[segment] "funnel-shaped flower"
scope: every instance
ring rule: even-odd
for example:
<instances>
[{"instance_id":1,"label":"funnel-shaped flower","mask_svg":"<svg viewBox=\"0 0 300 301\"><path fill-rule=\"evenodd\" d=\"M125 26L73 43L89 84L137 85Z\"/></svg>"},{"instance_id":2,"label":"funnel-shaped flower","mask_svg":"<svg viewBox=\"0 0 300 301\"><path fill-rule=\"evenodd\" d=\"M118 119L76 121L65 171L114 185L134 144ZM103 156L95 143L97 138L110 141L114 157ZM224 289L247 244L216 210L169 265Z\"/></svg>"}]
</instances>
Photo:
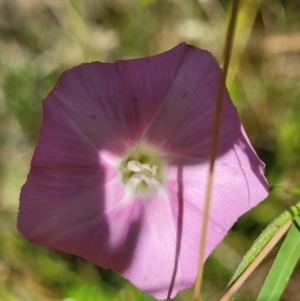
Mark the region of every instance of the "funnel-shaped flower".
<instances>
[{"instance_id":1,"label":"funnel-shaped flower","mask_svg":"<svg viewBox=\"0 0 300 301\"><path fill-rule=\"evenodd\" d=\"M81 65L63 73L53 90L44 101L44 120L26 184L22 187L18 221L18 230L33 243L78 255L104 268L111 268L120 273L138 287L159 299L173 297L179 290L191 286L195 280L203 210L218 86L221 70L210 53L185 44L181 44L174 49L156 56L110 64L97 62ZM224 100L217 158L215 164L214 182L206 250L206 258L224 237L238 217L260 202L267 195L267 184L263 174L264 166L253 150L246 136L235 108L226 91Z\"/></svg>"}]
</instances>

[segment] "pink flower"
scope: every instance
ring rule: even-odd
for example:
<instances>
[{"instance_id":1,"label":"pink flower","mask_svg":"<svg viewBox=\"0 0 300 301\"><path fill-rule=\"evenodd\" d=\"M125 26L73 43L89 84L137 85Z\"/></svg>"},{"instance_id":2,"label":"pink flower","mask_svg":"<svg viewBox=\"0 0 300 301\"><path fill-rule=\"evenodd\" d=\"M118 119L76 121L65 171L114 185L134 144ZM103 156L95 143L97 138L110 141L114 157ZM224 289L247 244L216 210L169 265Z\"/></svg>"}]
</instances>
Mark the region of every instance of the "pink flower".
<instances>
[{"instance_id":1,"label":"pink flower","mask_svg":"<svg viewBox=\"0 0 300 301\"><path fill-rule=\"evenodd\" d=\"M121 61L112 64L96 62L81 65L63 73L53 90L43 102L44 110L44 120L26 184L22 187L18 221L18 230L33 243L78 255L104 268L111 268L121 274L139 288L159 299L174 297L178 291L192 285L195 281L203 210L217 93L221 71L216 61L210 53L185 44L181 44L173 49L160 55L133 60ZM246 136L235 108L226 91L225 95L215 172L206 253L206 258L226 234L238 217L259 203L267 194L267 183L263 175L264 165L257 157Z\"/></svg>"}]
</instances>

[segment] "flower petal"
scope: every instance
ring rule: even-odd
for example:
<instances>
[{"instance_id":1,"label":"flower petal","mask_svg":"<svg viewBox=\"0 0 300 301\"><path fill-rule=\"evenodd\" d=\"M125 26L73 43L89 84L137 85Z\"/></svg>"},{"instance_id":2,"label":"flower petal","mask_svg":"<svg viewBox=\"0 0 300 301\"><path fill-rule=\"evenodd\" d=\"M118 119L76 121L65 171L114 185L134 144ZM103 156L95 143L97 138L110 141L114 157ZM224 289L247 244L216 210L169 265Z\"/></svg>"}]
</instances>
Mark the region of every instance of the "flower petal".
<instances>
[{"instance_id":1,"label":"flower petal","mask_svg":"<svg viewBox=\"0 0 300 301\"><path fill-rule=\"evenodd\" d=\"M159 299L167 298L174 268L176 245L176 225L174 221L170 200L166 194L161 192L146 200L138 198L124 206L119 202L112 207L103 209L101 204L119 199L124 196L124 191L118 180L111 181L105 185L106 196L104 202L103 191L97 185L97 177L93 178L85 174L86 178L85 184L93 187L86 187L85 193L79 189L75 189L74 195L70 195L70 187L66 185L76 182L80 175L58 173L54 175L46 175L43 170L32 169L27 184L22 191L22 204L28 204L21 207L22 213L19 220L19 230L35 244L57 249L80 256L104 268L111 268L120 273L138 287ZM187 286L178 281L169 296L174 296L177 291ZM35 193L31 190L34 181ZM70 211L70 207L77 210ZM90 211L95 214L89 216ZM163 213L164 219L160 219Z\"/></svg>"},{"instance_id":2,"label":"flower petal","mask_svg":"<svg viewBox=\"0 0 300 301\"><path fill-rule=\"evenodd\" d=\"M62 74L53 90L44 101L45 112L49 103L58 110L64 111L64 118L68 119L87 140L92 145L99 150L108 148L113 150L117 153L125 149L121 142L132 135L132 128L128 122L129 119L127 115L128 112L123 110L122 105L126 99L123 95L127 95L116 64L107 64L96 62L88 64L83 64L66 71Z\"/></svg>"},{"instance_id":3,"label":"flower petal","mask_svg":"<svg viewBox=\"0 0 300 301\"><path fill-rule=\"evenodd\" d=\"M261 174L261 170L256 166L251 166L243 161L244 165L230 165L217 160L215 164L209 220L210 224L206 247L206 256L208 256L215 247L224 237L239 217L259 203L263 199L267 196L267 182ZM182 234L182 245L190 245L193 241L193 237L201 234L198 232L202 222L202 213L204 209L204 205L207 181L207 175L209 171L209 165L204 163L200 160L185 157L176 159L173 166L172 162L168 169L168 183L176 182L178 170L182 168L182 180L183 184L182 193L184 204L187 208L193 208L191 211L183 210L185 214L183 218L185 222ZM238 146L234 146L232 152L238 154ZM183 252L184 257L189 252ZM168 190L173 191L170 185ZM195 211L197 214L195 223ZM237 159L243 160L243 157ZM262 163L260 167L264 167ZM196 234L194 229L196 226Z\"/></svg>"},{"instance_id":4,"label":"flower petal","mask_svg":"<svg viewBox=\"0 0 300 301\"><path fill-rule=\"evenodd\" d=\"M43 102L50 102L54 103L65 112L66 116L70 119L95 147L99 149L108 149L115 152L124 150L124 144L130 145L136 144L144 130L157 111L166 95L173 81L188 46L182 44L172 50L156 56L134 60L122 61L112 64L96 62L81 65L64 72L50 95Z\"/></svg>"},{"instance_id":5,"label":"flower petal","mask_svg":"<svg viewBox=\"0 0 300 301\"><path fill-rule=\"evenodd\" d=\"M117 63L125 85L127 94L126 105L131 111L131 119L138 131L138 139L142 134L156 114L172 86L182 62L189 47L189 46L183 43L170 50L161 54L140 59L118 61Z\"/></svg>"},{"instance_id":6,"label":"flower petal","mask_svg":"<svg viewBox=\"0 0 300 301\"><path fill-rule=\"evenodd\" d=\"M170 89L156 115L150 125L144 136L146 141L154 145L160 145L167 152L171 154L177 154L199 158L208 159L211 148L214 118L216 110L216 103L221 75L221 70L215 59L209 52L189 46L176 77ZM224 94L224 100L219 141L219 154L226 152L236 139L240 126L240 120L235 108L230 99L227 90Z\"/></svg>"}]
</instances>

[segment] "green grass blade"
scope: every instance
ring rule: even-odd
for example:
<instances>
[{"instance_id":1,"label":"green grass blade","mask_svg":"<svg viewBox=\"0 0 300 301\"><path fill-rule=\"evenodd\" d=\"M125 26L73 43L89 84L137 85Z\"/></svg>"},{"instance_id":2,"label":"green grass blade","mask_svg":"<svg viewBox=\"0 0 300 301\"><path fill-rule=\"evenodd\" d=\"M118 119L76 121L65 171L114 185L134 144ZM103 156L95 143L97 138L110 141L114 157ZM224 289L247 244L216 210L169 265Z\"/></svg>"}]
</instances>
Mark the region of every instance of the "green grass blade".
<instances>
[{"instance_id":1,"label":"green grass blade","mask_svg":"<svg viewBox=\"0 0 300 301\"><path fill-rule=\"evenodd\" d=\"M272 266L265 281L257 299L257 301L274 301L279 300L293 271L293 270L299 259L300 255L300 218L299 216L295 218L295 222L291 227L284 241Z\"/></svg>"}]
</instances>

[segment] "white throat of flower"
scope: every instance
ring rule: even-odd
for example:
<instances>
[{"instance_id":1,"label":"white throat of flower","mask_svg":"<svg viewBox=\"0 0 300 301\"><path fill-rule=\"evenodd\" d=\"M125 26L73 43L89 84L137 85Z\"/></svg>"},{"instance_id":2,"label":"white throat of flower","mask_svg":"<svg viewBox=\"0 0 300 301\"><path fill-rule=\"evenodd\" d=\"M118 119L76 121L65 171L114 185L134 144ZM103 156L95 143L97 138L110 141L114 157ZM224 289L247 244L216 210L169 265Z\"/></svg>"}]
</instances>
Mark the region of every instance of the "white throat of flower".
<instances>
[{"instance_id":1,"label":"white throat of flower","mask_svg":"<svg viewBox=\"0 0 300 301\"><path fill-rule=\"evenodd\" d=\"M127 168L134 173L132 176L130 181L134 188L139 186L139 185L143 180L149 187L153 186L150 184L156 184L160 183L153 177L157 174L157 168L159 167L155 166L157 165L151 166L148 164L143 164L138 161L134 160L132 160L127 163Z\"/></svg>"},{"instance_id":2,"label":"white throat of flower","mask_svg":"<svg viewBox=\"0 0 300 301\"><path fill-rule=\"evenodd\" d=\"M162 155L156 150L148 146L143 146L139 145L139 146L129 150L125 155L122 161L121 161L119 170L123 182L127 187L132 192L136 195L143 195L141 196L149 195L163 185L164 179L164 169L165 163Z\"/></svg>"},{"instance_id":3,"label":"white throat of flower","mask_svg":"<svg viewBox=\"0 0 300 301\"><path fill-rule=\"evenodd\" d=\"M139 173L143 174L148 171L152 176L155 176L157 173L157 168L159 168L155 165L152 166L152 167L148 164L143 164L136 160L132 160L127 163L127 168L131 171L136 172L134 173Z\"/></svg>"}]
</instances>

